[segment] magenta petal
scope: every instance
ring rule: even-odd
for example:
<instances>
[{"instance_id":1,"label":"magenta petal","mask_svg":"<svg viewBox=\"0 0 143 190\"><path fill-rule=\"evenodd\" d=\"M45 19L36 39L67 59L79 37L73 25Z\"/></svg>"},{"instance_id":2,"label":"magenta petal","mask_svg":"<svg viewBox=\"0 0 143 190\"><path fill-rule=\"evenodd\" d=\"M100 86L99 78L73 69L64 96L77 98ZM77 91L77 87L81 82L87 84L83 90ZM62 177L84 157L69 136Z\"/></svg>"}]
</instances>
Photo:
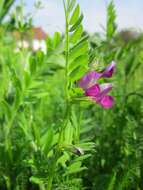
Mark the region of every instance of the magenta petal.
<instances>
[{"instance_id":1,"label":"magenta petal","mask_svg":"<svg viewBox=\"0 0 143 190\"><path fill-rule=\"evenodd\" d=\"M111 96L105 96L100 100L102 101L98 102L100 105L106 109L107 109L111 108L114 104L114 98Z\"/></svg>"},{"instance_id":2,"label":"magenta petal","mask_svg":"<svg viewBox=\"0 0 143 190\"><path fill-rule=\"evenodd\" d=\"M104 83L100 85L101 94L104 96L105 95L112 89L113 85L110 83Z\"/></svg>"},{"instance_id":3,"label":"magenta petal","mask_svg":"<svg viewBox=\"0 0 143 190\"><path fill-rule=\"evenodd\" d=\"M87 89L86 90L85 92L86 96L96 97L97 96L100 94L100 88L98 84L95 84L95 85Z\"/></svg>"},{"instance_id":4,"label":"magenta petal","mask_svg":"<svg viewBox=\"0 0 143 190\"><path fill-rule=\"evenodd\" d=\"M106 78L111 77L112 77L113 74L115 70L116 64L113 60L110 65L108 65L106 69L102 72L102 77L108 77Z\"/></svg>"},{"instance_id":5,"label":"magenta petal","mask_svg":"<svg viewBox=\"0 0 143 190\"><path fill-rule=\"evenodd\" d=\"M112 84L110 83L106 83L99 85L100 91L100 92L95 98L97 102L101 100L104 96L108 94L108 93L112 88Z\"/></svg>"},{"instance_id":6,"label":"magenta petal","mask_svg":"<svg viewBox=\"0 0 143 190\"><path fill-rule=\"evenodd\" d=\"M83 77L79 80L78 84L81 88L86 89L94 85L94 83L95 85L97 81L102 75L103 74L93 71L92 71L88 73Z\"/></svg>"}]
</instances>

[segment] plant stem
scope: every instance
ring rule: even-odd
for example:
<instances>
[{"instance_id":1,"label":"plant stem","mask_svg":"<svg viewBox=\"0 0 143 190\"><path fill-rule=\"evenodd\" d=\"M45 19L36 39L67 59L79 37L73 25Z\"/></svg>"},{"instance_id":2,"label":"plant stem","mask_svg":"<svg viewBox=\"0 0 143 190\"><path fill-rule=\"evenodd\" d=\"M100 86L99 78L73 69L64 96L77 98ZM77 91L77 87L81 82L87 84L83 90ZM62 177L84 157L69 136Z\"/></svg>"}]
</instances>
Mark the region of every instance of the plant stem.
<instances>
[{"instance_id":1,"label":"plant stem","mask_svg":"<svg viewBox=\"0 0 143 190\"><path fill-rule=\"evenodd\" d=\"M52 164L51 169L51 171L48 182L48 186L47 190L51 190L52 188L53 179L55 174L56 167L57 161L61 154L61 144L63 139L63 135L69 120L71 107L70 100L69 92L69 88L68 71L69 54L69 32L68 14L66 4L64 0L63 1L64 8L65 14L66 23L65 34L65 55L66 59L65 76L65 99L66 105L64 121L59 133L59 137L57 146L55 152L55 157Z\"/></svg>"},{"instance_id":2,"label":"plant stem","mask_svg":"<svg viewBox=\"0 0 143 190\"><path fill-rule=\"evenodd\" d=\"M68 21L69 23L68 19L69 15L66 7L65 1L63 0L64 9L65 15L66 24L65 31L65 43L66 47L64 48L66 48L65 52L66 60L65 77L66 82L65 87L65 94L67 102L68 105L69 97L68 88L69 88L68 73L68 69L69 55L69 25Z\"/></svg>"}]
</instances>

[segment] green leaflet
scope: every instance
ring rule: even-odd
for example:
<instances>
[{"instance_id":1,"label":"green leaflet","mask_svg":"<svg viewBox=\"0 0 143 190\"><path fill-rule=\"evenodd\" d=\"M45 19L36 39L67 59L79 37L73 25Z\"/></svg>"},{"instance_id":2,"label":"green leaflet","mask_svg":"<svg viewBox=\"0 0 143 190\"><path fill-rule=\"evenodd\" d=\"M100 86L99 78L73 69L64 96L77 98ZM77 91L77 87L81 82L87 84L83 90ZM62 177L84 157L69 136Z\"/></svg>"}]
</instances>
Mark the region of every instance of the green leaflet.
<instances>
[{"instance_id":1,"label":"green leaflet","mask_svg":"<svg viewBox=\"0 0 143 190\"><path fill-rule=\"evenodd\" d=\"M34 183L39 185L43 183L43 181L40 177L36 176L31 176L29 180L30 180L30 182Z\"/></svg>"},{"instance_id":2,"label":"green leaflet","mask_svg":"<svg viewBox=\"0 0 143 190\"><path fill-rule=\"evenodd\" d=\"M85 67L81 66L83 67L80 66L78 67L74 70L71 72L70 76L70 80L73 82L79 80L86 72L88 68L89 67L83 66Z\"/></svg>"},{"instance_id":3,"label":"green leaflet","mask_svg":"<svg viewBox=\"0 0 143 190\"><path fill-rule=\"evenodd\" d=\"M41 138L40 143L44 153L47 155L50 150L51 147L53 142L54 132L51 126L43 136L41 136Z\"/></svg>"},{"instance_id":4,"label":"green leaflet","mask_svg":"<svg viewBox=\"0 0 143 190\"><path fill-rule=\"evenodd\" d=\"M55 32L53 42L54 49L55 48L59 45L61 40L61 36L59 32Z\"/></svg>"},{"instance_id":5,"label":"green leaflet","mask_svg":"<svg viewBox=\"0 0 143 190\"><path fill-rule=\"evenodd\" d=\"M82 163L83 162L77 161L79 162L75 162L72 164L67 168L67 172L64 174L67 175L77 173L87 169L86 167L81 167Z\"/></svg>"},{"instance_id":6,"label":"green leaflet","mask_svg":"<svg viewBox=\"0 0 143 190\"><path fill-rule=\"evenodd\" d=\"M90 151L95 149L95 143L91 142L83 142L83 143L76 145L81 148L85 151Z\"/></svg>"},{"instance_id":7,"label":"green leaflet","mask_svg":"<svg viewBox=\"0 0 143 190\"><path fill-rule=\"evenodd\" d=\"M12 67L11 72L11 79L13 84L15 88L19 88L21 91L22 87L21 81L19 75L18 77L14 69Z\"/></svg>"},{"instance_id":8,"label":"green leaflet","mask_svg":"<svg viewBox=\"0 0 143 190\"><path fill-rule=\"evenodd\" d=\"M46 41L46 45L47 49L48 52L53 50L53 42L51 37L48 37Z\"/></svg>"},{"instance_id":9,"label":"green leaflet","mask_svg":"<svg viewBox=\"0 0 143 190\"><path fill-rule=\"evenodd\" d=\"M67 11L70 12L73 10L73 9L76 3L76 0L68 0L67 8L68 6Z\"/></svg>"},{"instance_id":10,"label":"green leaflet","mask_svg":"<svg viewBox=\"0 0 143 190\"><path fill-rule=\"evenodd\" d=\"M1 0L0 3L0 14L3 12L4 0Z\"/></svg>"},{"instance_id":11,"label":"green leaflet","mask_svg":"<svg viewBox=\"0 0 143 190\"><path fill-rule=\"evenodd\" d=\"M84 55L82 55L76 58L74 61L70 63L69 68L69 73L70 73L78 67L81 66L82 67L83 65L83 67L88 64L88 55L86 54Z\"/></svg>"},{"instance_id":12,"label":"green leaflet","mask_svg":"<svg viewBox=\"0 0 143 190\"><path fill-rule=\"evenodd\" d=\"M29 73L30 72L24 71L24 87L25 89L29 87L31 81L31 77Z\"/></svg>"},{"instance_id":13,"label":"green leaflet","mask_svg":"<svg viewBox=\"0 0 143 190\"><path fill-rule=\"evenodd\" d=\"M87 41L86 41L82 43L77 46L76 46L70 51L69 60L70 63L76 59L78 57L82 55L85 55L88 51L88 45Z\"/></svg>"},{"instance_id":14,"label":"green leaflet","mask_svg":"<svg viewBox=\"0 0 143 190\"><path fill-rule=\"evenodd\" d=\"M52 38L48 36L48 38L46 40L47 53L50 54L63 52L62 42L62 38L60 33L59 32L55 32L54 35L54 37Z\"/></svg>"},{"instance_id":15,"label":"green leaflet","mask_svg":"<svg viewBox=\"0 0 143 190\"><path fill-rule=\"evenodd\" d=\"M65 153L58 159L58 163L60 163L65 169L67 167L66 163L69 159L70 161L70 156L67 152L63 152Z\"/></svg>"},{"instance_id":16,"label":"green leaflet","mask_svg":"<svg viewBox=\"0 0 143 190\"><path fill-rule=\"evenodd\" d=\"M61 54L62 55L58 54L53 54L50 56L49 57L47 61L47 63L57 65L61 67L64 67L65 65L65 59L63 55Z\"/></svg>"},{"instance_id":17,"label":"green leaflet","mask_svg":"<svg viewBox=\"0 0 143 190\"><path fill-rule=\"evenodd\" d=\"M72 144L73 138L74 129L72 125L71 126L71 122L69 122L65 130L65 134L64 141L65 144Z\"/></svg>"},{"instance_id":18,"label":"green leaflet","mask_svg":"<svg viewBox=\"0 0 143 190\"><path fill-rule=\"evenodd\" d=\"M109 184L107 190L113 190L115 188L116 178L116 173L115 171L111 177L110 183Z\"/></svg>"},{"instance_id":19,"label":"green leaflet","mask_svg":"<svg viewBox=\"0 0 143 190\"><path fill-rule=\"evenodd\" d=\"M76 29L81 23L83 19L83 15L82 13L76 22L69 30L69 32L73 32L75 29L76 31Z\"/></svg>"},{"instance_id":20,"label":"green leaflet","mask_svg":"<svg viewBox=\"0 0 143 190\"><path fill-rule=\"evenodd\" d=\"M91 157L93 155L91 154L88 154L78 157L75 158L75 162L80 161L86 160L87 159Z\"/></svg>"},{"instance_id":21,"label":"green leaflet","mask_svg":"<svg viewBox=\"0 0 143 190\"><path fill-rule=\"evenodd\" d=\"M83 32L83 28L82 25L79 25L79 26L71 36L70 38L70 42L74 44L80 39Z\"/></svg>"},{"instance_id":22,"label":"green leaflet","mask_svg":"<svg viewBox=\"0 0 143 190\"><path fill-rule=\"evenodd\" d=\"M70 25L74 25L78 18L80 13L80 8L79 4L78 4L75 9L73 13L69 23Z\"/></svg>"},{"instance_id":23,"label":"green leaflet","mask_svg":"<svg viewBox=\"0 0 143 190\"><path fill-rule=\"evenodd\" d=\"M39 146L40 148L40 131L37 125L33 124L32 128L33 128L34 135L35 139L35 141L38 147Z\"/></svg>"},{"instance_id":24,"label":"green leaflet","mask_svg":"<svg viewBox=\"0 0 143 190\"><path fill-rule=\"evenodd\" d=\"M32 55L29 59L29 67L30 73L31 75L35 74L37 65L36 62L34 55L33 57Z\"/></svg>"},{"instance_id":25,"label":"green leaflet","mask_svg":"<svg viewBox=\"0 0 143 190\"><path fill-rule=\"evenodd\" d=\"M22 98L22 94L21 89L17 88L15 88L15 96L14 107L14 111L16 111L19 107L21 103Z\"/></svg>"},{"instance_id":26,"label":"green leaflet","mask_svg":"<svg viewBox=\"0 0 143 190\"><path fill-rule=\"evenodd\" d=\"M11 118L11 108L9 104L4 100L2 102L1 100L0 106L4 111L6 116L8 120Z\"/></svg>"},{"instance_id":27,"label":"green leaflet","mask_svg":"<svg viewBox=\"0 0 143 190\"><path fill-rule=\"evenodd\" d=\"M87 38L88 40L88 36L86 34L84 37L80 38L76 44L74 44L74 46L69 50L71 51L77 47L81 44L86 41L88 44Z\"/></svg>"}]
</instances>

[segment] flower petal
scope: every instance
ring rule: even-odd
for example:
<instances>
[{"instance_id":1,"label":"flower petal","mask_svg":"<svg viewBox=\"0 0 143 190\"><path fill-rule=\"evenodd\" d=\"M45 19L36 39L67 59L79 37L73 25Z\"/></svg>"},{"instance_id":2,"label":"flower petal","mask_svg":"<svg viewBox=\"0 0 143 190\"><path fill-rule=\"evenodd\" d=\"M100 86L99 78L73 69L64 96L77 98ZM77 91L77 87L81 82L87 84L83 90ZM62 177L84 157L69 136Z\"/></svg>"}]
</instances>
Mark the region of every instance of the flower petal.
<instances>
[{"instance_id":1,"label":"flower petal","mask_svg":"<svg viewBox=\"0 0 143 190\"><path fill-rule=\"evenodd\" d=\"M98 84L96 84L91 87L87 89L86 88L85 95L88 96L95 97L99 95L100 93L100 88Z\"/></svg>"},{"instance_id":2,"label":"flower petal","mask_svg":"<svg viewBox=\"0 0 143 190\"><path fill-rule=\"evenodd\" d=\"M91 90L89 93L91 96L92 94L92 100L97 101L95 102L101 105L101 106L107 109L111 108L113 106L114 102L114 100L112 96L109 96L107 95L108 93L112 88L112 84L108 83L104 83L104 84L99 85L99 93L94 94L94 92L93 94Z\"/></svg>"},{"instance_id":3,"label":"flower petal","mask_svg":"<svg viewBox=\"0 0 143 190\"><path fill-rule=\"evenodd\" d=\"M110 83L104 83L100 85L99 84L100 92L95 98L97 102L101 100L102 98L108 94L108 93L112 88L112 84Z\"/></svg>"},{"instance_id":4,"label":"flower petal","mask_svg":"<svg viewBox=\"0 0 143 190\"><path fill-rule=\"evenodd\" d=\"M108 77L106 78L112 77L113 74L115 70L116 64L113 60L111 63L111 65L110 63L102 73L102 77Z\"/></svg>"},{"instance_id":5,"label":"flower petal","mask_svg":"<svg viewBox=\"0 0 143 190\"><path fill-rule=\"evenodd\" d=\"M82 88L86 90L88 88L89 88L95 84L96 84L97 80L102 76L102 73L94 72L96 71L93 71L89 72L83 77L79 80L78 85Z\"/></svg>"},{"instance_id":6,"label":"flower petal","mask_svg":"<svg viewBox=\"0 0 143 190\"><path fill-rule=\"evenodd\" d=\"M102 94L104 95L108 93L113 87L114 86L110 83L104 83L100 85L100 89Z\"/></svg>"},{"instance_id":7,"label":"flower petal","mask_svg":"<svg viewBox=\"0 0 143 190\"><path fill-rule=\"evenodd\" d=\"M107 109L111 108L114 104L114 98L111 96L105 96L101 99L102 100L97 103L99 104L106 109Z\"/></svg>"}]
</instances>

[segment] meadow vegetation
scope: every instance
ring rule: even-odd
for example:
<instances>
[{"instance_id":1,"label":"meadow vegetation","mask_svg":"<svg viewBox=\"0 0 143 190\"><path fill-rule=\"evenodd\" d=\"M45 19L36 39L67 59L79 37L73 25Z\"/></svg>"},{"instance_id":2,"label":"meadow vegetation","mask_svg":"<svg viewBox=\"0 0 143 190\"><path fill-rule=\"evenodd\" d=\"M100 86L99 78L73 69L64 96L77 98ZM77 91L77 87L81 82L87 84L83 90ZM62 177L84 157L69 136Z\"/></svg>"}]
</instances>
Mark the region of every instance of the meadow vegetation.
<instances>
[{"instance_id":1,"label":"meadow vegetation","mask_svg":"<svg viewBox=\"0 0 143 190\"><path fill-rule=\"evenodd\" d=\"M18 30L23 37L32 25L32 18L21 20L14 20L14 18L8 22L1 22L12 4L9 0L9 7L4 0L0 5L0 11L4 10L0 16L0 129L0 190L98 190L143 190L143 77L143 34L130 31L119 32L116 21L116 10L112 0L107 7L107 19L106 28L102 34L96 33L91 35L84 31L82 24L83 16L80 6L75 0L67 0L63 2L65 14L65 33L63 34L56 32L53 37L48 36L46 42L46 54L39 50L35 52L30 49L22 48L16 52L16 42L12 35L12 30ZM116 70L112 78L106 77L100 77L100 83L111 82L113 86L111 93L114 98L114 104L112 108L106 109L98 103L97 98L94 102L79 84L79 81L91 70L100 73L104 71L113 60L116 62Z\"/></svg>"}]
</instances>

